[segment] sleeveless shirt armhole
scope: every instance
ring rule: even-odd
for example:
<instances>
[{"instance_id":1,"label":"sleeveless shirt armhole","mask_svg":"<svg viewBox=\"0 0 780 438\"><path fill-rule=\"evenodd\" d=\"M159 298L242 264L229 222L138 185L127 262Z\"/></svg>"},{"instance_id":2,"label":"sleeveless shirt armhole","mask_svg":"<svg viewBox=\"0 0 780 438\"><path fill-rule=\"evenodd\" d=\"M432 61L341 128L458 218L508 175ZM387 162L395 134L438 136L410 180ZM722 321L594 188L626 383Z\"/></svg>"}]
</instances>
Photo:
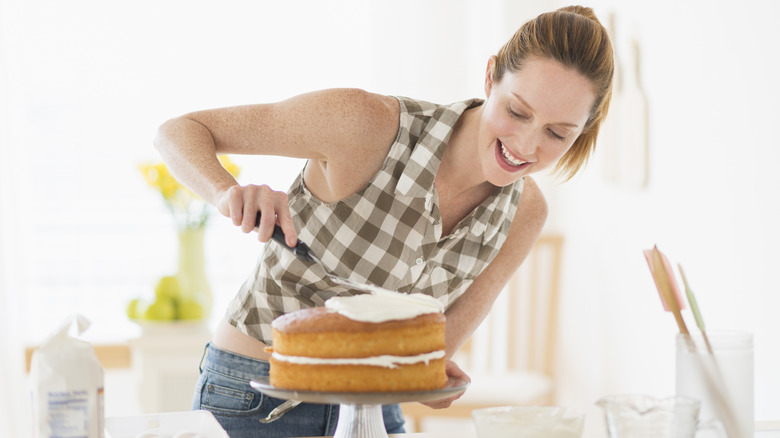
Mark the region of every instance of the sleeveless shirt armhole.
<instances>
[{"instance_id":1,"label":"sleeveless shirt armhole","mask_svg":"<svg viewBox=\"0 0 780 438\"><path fill-rule=\"evenodd\" d=\"M312 200L315 200L321 204L326 205L330 204L334 205L355 196L359 196L372 186L387 168L393 160L397 160L402 154L402 149L410 147L401 141L403 132L409 132L410 124L408 117L409 112L404 99L396 96L392 96L399 102L399 116L397 133L380 168L364 187L344 199L330 203L323 202L313 195L306 186L304 175L306 167L309 163L309 160L306 161L298 176L288 191L291 202L297 191Z\"/></svg>"}]
</instances>

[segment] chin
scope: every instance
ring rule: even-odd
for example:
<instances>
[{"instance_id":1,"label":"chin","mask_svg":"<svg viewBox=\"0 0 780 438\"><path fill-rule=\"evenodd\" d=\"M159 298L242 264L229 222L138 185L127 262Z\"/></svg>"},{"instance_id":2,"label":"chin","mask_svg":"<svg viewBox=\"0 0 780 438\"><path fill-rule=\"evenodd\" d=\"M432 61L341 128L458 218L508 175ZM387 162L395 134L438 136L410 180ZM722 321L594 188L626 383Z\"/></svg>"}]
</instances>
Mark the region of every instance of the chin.
<instances>
[{"instance_id":1,"label":"chin","mask_svg":"<svg viewBox=\"0 0 780 438\"><path fill-rule=\"evenodd\" d=\"M487 182L495 186L500 187L504 187L512 184L528 174L527 172L521 172L510 174L502 170L494 170L487 175Z\"/></svg>"},{"instance_id":2,"label":"chin","mask_svg":"<svg viewBox=\"0 0 780 438\"><path fill-rule=\"evenodd\" d=\"M513 183L530 174L529 169L525 169L514 172L509 172L500 167L494 162L490 162L487 166L483 167L484 174L488 183L498 187L504 187Z\"/></svg>"},{"instance_id":3,"label":"chin","mask_svg":"<svg viewBox=\"0 0 780 438\"><path fill-rule=\"evenodd\" d=\"M498 187L504 187L512 184L521 179L524 175L516 177L510 180L504 178L500 180L496 179L490 180L488 180L488 183Z\"/></svg>"}]
</instances>

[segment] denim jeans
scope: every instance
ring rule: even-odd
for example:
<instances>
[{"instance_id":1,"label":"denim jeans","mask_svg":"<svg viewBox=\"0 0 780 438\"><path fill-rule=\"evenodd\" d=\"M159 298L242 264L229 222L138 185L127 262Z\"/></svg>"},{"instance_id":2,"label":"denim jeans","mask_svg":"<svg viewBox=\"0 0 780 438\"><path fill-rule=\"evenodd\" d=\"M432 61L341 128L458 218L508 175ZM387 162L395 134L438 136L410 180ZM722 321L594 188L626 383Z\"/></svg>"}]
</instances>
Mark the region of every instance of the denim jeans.
<instances>
[{"instance_id":1,"label":"denim jeans","mask_svg":"<svg viewBox=\"0 0 780 438\"><path fill-rule=\"evenodd\" d=\"M301 403L273 422L265 424L258 421L267 417L270 412L285 401L267 396L253 389L248 382L261 376L268 376L269 363L218 349L208 344L201 366L201 374L195 389L192 408L210 411L215 417L231 438L264 437L262 438L292 437L333 436L337 424L339 405L332 405ZM404 433L404 421L400 405L382 406L385 427L388 433Z\"/></svg>"}]
</instances>

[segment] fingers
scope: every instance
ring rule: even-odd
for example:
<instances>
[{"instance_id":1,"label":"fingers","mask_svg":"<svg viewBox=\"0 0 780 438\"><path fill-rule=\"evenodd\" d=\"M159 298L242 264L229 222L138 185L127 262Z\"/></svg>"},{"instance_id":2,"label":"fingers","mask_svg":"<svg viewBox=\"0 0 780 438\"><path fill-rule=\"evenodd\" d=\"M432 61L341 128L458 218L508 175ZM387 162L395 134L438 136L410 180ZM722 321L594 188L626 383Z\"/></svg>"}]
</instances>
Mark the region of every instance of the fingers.
<instances>
[{"instance_id":1,"label":"fingers","mask_svg":"<svg viewBox=\"0 0 780 438\"><path fill-rule=\"evenodd\" d=\"M423 402L422 404L429 407L433 409L444 409L450 407L453 402L463 394L460 395L441 400L430 402Z\"/></svg>"},{"instance_id":2,"label":"fingers","mask_svg":"<svg viewBox=\"0 0 780 438\"><path fill-rule=\"evenodd\" d=\"M216 207L220 214L227 217L232 219L231 212L235 210L236 205L234 201L242 195L236 193L240 190L240 186L234 185L229 188L223 192L220 193L216 206Z\"/></svg>"},{"instance_id":3,"label":"fingers","mask_svg":"<svg viewBox=\"0 0 780 438\"><path fill-rule=\"evenodd\" d=\"M442 399L429 402L423 402L422 404L429 407L433 409L442 409L450 407L453 402L461 397L466 391L463 391L455 395L444 399Z\"/></svg>"},{"instance_id":4,"label":"fingers","mask_svg":"<svg viewBox=\"0 0 780 438\"><path fill-rule=\"evenodd\" d=\"M470 382L470 378L455 362L448 360L446 363L446 371L449 378L448 386L454 379ZM449 407L453 402L461 397L466 392L464 391L445 399L422 403L424 405L436 409L443 409Z\"/></svg>"},{"instance_id":5,"label":"fingers","mask_svg":"<svg viewBox=\"0 0 780 438\"><path fill-rule=\"evenodd\" d=\"M457 379L464 380L470 383L471 381L470 377L453 361L449 360L446 363L446 372L449 377Z\"/></svg>"},{"instance_id":6,"label":"fingers","mask_svg":"<svg viewBox=\"0 0 780 438\"><path fill-rule=\"evenodd\" d=\"M233 224L240 227L245 234L255 230L258 234L258 239L262 242L268 242L272 236L275 224L279 224L285 234L286 241L289 246L294 246L297 242L297 232L294 225L289 207L286 193L273 190L265 185L251 185L243 186L235 185L226 190L220 197L217 207L222 214L230 218Z\"/></svg>"},{"instance_id":7,"label":"fingers","mask_svg":"<svg viewBox=\"0 0 780 438\"><path fill-rule=\"evenodd\" d=\"M277 222L284 232L287 245L293 247L296 245L298 240L297 233L287 202L287 198L285 194L284 200L286 208L277 210Z\"/></svg>"}]
</instances>

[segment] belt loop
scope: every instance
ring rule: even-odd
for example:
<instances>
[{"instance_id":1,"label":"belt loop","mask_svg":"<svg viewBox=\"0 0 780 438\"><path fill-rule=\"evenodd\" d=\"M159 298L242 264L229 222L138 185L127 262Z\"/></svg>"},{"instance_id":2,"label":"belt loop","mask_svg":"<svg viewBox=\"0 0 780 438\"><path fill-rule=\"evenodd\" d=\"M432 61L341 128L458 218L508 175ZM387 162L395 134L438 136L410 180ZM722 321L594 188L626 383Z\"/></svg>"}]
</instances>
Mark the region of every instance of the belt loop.
<instances>
[{"instance_id":1,"label":"belt loop","mask_svg":"<svg viewBox=\"0 0 780 438\"><path fill-rule=\"evenodd\" d=\"M211 346L211 342L207 342L204 348L204 350L200 361L198 367L200 375L203 371L203 364L205 361L209 347Z\"/></svg>"}]
</instances>

